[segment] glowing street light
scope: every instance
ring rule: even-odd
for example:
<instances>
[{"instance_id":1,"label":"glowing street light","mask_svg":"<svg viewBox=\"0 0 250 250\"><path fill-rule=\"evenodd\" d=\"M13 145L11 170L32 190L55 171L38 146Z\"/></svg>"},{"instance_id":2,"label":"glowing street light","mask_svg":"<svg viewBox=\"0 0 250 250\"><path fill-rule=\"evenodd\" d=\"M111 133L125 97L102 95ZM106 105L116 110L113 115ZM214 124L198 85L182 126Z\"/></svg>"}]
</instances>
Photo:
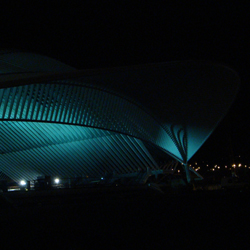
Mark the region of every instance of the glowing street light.
<instances>
[{"instance_id":1,"label":"glowing street light","mask_svg":"<svg viewBox=\"0 0 250 250\"><path fill-rule=\"evenodd\" d=\"M26 185L26 181L22 180L21 179L20 184L21 186L25 186Z\"/></svg>"},{"instance_id":2,"label":"glowing street light","mask_svg":"<svg viewBox=\"0 0 250 250\"><path fill-rule=\"evenodd\" d=\"M54 182L57 184L61 183L60 182L60 179L59 178L55 178Z\"/></svg>"}]
</instances>

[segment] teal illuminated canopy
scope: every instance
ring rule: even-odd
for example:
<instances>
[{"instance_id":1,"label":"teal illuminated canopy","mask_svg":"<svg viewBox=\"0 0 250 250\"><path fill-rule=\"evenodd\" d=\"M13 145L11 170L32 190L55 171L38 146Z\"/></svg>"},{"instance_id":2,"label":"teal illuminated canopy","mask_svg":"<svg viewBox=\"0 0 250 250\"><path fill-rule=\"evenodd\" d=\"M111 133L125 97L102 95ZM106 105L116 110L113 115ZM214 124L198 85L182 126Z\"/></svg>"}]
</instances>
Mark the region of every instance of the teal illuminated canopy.
<instances>
[{"instance_id":1,"label":"teal illuminated canopy","mask_svg":"<svg viewBox=\"0 0 250 250\"><path fill-rule=\"evenodd\" d=\"M203 62L190 61L153 64L110 69L92 70L78 70L49 58L33 54L17 52L13 53L0 53L0 171L16 180L21 178L32 179L40 175L63 176L71 177L84 175L93 176L99 176L106 172L129 173L140 169L160 169L165 159L174 158L185 164L196 152L209 136L226 113L234 99L239 86L239 77L235 72L226 66Z\"/></svg>"}]
</instances>

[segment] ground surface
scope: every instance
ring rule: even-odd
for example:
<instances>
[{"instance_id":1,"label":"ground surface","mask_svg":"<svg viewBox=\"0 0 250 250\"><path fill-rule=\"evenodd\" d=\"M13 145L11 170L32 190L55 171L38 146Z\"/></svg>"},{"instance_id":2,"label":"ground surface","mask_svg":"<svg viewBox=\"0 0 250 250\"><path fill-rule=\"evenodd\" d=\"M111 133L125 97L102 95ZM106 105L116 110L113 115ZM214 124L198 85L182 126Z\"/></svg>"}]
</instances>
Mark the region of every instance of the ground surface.
<instances>
[{"instance_id":1,"label":"ground surface","mask_svg":"<svg viewBox=\"0 0 250 250\"><path fill-rule=\"evenodd\" d=\"M0 195L1 249L101 249L204 249L249 249L250 244L249 215L250 208L249 193L236 191L224 192L218 191L171 192L164 195L148 189L129 190L131 189L115 190L111 189L101 190L96 189L91 191L85 190L63 190L16 193L7 193Z\"/></svg>"}]
</instances>

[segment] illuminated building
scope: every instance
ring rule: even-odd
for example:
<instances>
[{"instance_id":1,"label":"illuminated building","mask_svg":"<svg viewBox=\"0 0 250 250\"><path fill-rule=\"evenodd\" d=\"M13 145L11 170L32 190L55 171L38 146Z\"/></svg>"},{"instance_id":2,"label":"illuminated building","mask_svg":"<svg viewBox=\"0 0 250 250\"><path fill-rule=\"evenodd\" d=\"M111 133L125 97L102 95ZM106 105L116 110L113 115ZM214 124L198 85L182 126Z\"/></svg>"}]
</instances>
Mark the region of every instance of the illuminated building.
<instances>
[{"instance_id":1,"label":"illuminated building","mask_svg":"<svg viewBox=\"0 0 250 250\"><path fill-rule=\"evenodd\" d=\"M227 66L204 62L191 61L163 63L106 69L86 70L78 70L57 61L44 56L29 53L4 51L0 53L0 171L14 180L33 180L42 175L64 177L88 176L92 178L98 178L106 174L124 175L141 171L161 172L167 161L175 159L182 163L186 171L188 181L190 181L189 170L195 172L187 163L209 136L226 113L233 101L239 87L239 76Z\"/></svg>"}]
</instances>

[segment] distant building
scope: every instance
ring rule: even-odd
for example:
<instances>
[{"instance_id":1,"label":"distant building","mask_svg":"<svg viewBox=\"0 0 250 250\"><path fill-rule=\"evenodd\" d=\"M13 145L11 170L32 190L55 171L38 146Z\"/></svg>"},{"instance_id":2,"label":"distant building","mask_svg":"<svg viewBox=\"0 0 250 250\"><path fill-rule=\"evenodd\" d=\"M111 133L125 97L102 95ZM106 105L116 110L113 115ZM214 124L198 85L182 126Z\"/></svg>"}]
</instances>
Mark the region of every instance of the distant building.
<instances>
[{"instance_id":1,"label":"distant building","mask_svg":"<svg viewBox=\"0 0 250 250\"><path fill-rule=\"evenodd\" d=\"M188 174L188 168L186 164L202 145L209 136L226 113L234 99L239 86L239 77L235 72L226 66L212 63L191 61L162 63L106 69L78 70L48 57L30 53L3 51L0 55L0 172L17 181L22 179L33 180L42 175L62 177L76 177L80 176L99 177L108 173L125 174L135 172L139 169L143 171L162 169L168 160L175 159L185 166Z\"/></svg>"}]
</instances>

